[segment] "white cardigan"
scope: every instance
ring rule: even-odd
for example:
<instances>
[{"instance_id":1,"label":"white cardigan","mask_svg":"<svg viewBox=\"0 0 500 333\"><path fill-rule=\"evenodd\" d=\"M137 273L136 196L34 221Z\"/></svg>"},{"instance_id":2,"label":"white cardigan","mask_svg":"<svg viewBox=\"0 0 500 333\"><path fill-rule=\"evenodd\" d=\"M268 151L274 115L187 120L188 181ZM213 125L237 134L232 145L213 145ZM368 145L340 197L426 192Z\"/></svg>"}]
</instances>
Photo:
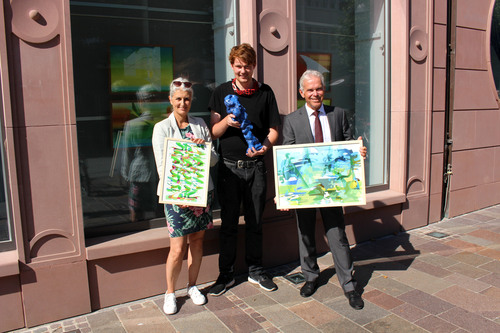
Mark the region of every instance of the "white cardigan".
<instances>
[{"instance_id":1,"label":"white cardigan","mask_svg":"<svg viewBox=\"0 0 500 333\"><path fill-rule=\"evenodd\" d=\"M171 138L182 139L182 137L174 116L173 111L169 117L155 124L153 131L152 140L153 149L157 168L160 178L161 174L163 158L164 144L165 138ZM188 115L188 119L190 126L195 138L199 138L204 139L207 143L212 141L209 130L204 120L198 117L193 117ZM218 161L218 156L212 143L210 162L211 167L215 165ZM209 177L209 190L215 189L211 177ZM160 189L161 179L158 185L158 192Z\"/></svg>"}]
</instances>

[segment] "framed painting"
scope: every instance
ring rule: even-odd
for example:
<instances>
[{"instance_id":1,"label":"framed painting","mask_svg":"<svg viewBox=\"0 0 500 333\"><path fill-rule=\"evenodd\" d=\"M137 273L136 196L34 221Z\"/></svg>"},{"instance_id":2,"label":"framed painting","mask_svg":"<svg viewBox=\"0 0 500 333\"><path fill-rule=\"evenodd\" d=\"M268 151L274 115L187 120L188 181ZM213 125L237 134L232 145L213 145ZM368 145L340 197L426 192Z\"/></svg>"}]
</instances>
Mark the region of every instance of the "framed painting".
<instances>
[{"instance_id":1,"label":"framed painting","mask_svg":"<svg viewBox=\"0 0 500 333\"><path fill-rule=\"evenodd\" d=\"M331 61L332 57L331 54L323 53L299 52L297 55L297 82L306 70L316 70L320 72L324 75L325 81L325 92L330 90Z\"/></svg>"},{"instance_id":2,"label":"framed painting","mask_svg":"<svg viewBox=\"0 0 500 333\"><path fill-rule=\"evenodd\" d=\"M188 140L170 138L166 138L164 145L164 153L161 173L159 202L171 204L206 207L207 203L209 180L211 149L211 142L200 145Z\"/></svg>"},{"instance_id":3,"label":"framed painting","mask_svg":"<svg viewBox=\"0 0 500 333\"><path fill-rule=\"evenodd\" d=\"M170 83L173 79L173 48L164 46L130 45L110 45L110 50L109 54L110 58L110 84L112 93L135 93L142 87L146 85L152 85L156 86L159 92L168 92Z\"/></svg>"},{"instance_id":4,"label":"framed painting","mask_svg":"<svg viewBox=\"0 0 500 333\"><path fill-rule=\"evenodd\" d=\"M292 209L340 206L366 205L366 195L364 169L364 161L359 152L362 145L362 140L351 141L275 146L273 148L276 203L278 209Z\"/></svg>"}]
</instances>

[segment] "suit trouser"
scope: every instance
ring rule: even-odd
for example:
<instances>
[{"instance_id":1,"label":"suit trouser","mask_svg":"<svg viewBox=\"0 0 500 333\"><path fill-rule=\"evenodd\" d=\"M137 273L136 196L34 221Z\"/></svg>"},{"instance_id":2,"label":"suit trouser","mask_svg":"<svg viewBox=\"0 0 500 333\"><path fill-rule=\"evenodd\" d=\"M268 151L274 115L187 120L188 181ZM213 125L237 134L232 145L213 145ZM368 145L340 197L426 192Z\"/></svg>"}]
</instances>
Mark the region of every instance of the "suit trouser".
<instances>
[{"instance_id":1,"label":"suit trouser","mask_svg":"<svg viewBox=\"0 0 500 333\"><path fill-rule=\"evenodd\" d=\"M220 251L219 258L219 270L222 275L232 276L234 272L234 265L236 257L238 234L238 227L241 203L243 202L245 225L245 260L249 270L249 275L253 277L259 275L263 272L262 263L263 250L262 237L262 217L264 208L267 185L266 180L266 171L264 162L260 161L253 168L238 168L219 161L218 183L217 190L221 207Z\"/></svg>"},{"instance_id":2,"label":"suit trouser","mask_svg":"<svg viewBox=\"0 0 500 333\"><path fill-rule=\"evenodd\" d=\"M346 234L342 208L338 207L319 208L322 217L324 229L333 258L337 275L341 286L346 293L355 289L356 283L352 276L353 268L353 262ZM320 271L317 263L316 240L315 236L316 216L316 208L310 209L297 209L296 211L299 236L299 251L302 271L305 277L306 281L314 281L318 278Z\"/></svg>"}]
</instances>

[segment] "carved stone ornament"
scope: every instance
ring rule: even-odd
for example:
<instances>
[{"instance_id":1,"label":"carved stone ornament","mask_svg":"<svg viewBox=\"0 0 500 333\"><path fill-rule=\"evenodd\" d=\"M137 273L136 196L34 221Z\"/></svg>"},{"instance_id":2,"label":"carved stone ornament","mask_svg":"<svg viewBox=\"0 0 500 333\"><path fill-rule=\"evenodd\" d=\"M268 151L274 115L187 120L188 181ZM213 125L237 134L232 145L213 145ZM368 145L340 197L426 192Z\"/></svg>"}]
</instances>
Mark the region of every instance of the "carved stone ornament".
<instances>
[{"instance_id":1,"label":"carved stone ornament","mask_svg":"<svg viewBox=\"0 0 500 333\"><path fill-rule=\"evenodd\" d=\"M260 44L267 50L271 52L277 52L281 51L287 47L289 43L289 25L287 19L280 13L273 10L264 10L260 15Z\"/></svg>"},{"instance_id":2,"label":"carved stone ornament","mask_svg":"<svg viewBox=\"0 0 500 333\"><path fill-rule=\"evenodd\" d=\"M12 30L15 35L26 42L35 43L43 43L52 40L59 32L60 16L59 11L53 0L14 0L11 2L12 16Z\"/></svg>"},{"instance_id":3,"label":"carved stone ornament","mask_svg":"<svg viewBox=\"0 0 500 333\"><path fill-rule=\"evenodd\" d=\"M428 52L428 42L427 33L423 31L420 27L414 26L410 31L410 43L409 47L410 51L410 55L415 62L420 62L426 59Z\"/></svg>"}]
</instances>

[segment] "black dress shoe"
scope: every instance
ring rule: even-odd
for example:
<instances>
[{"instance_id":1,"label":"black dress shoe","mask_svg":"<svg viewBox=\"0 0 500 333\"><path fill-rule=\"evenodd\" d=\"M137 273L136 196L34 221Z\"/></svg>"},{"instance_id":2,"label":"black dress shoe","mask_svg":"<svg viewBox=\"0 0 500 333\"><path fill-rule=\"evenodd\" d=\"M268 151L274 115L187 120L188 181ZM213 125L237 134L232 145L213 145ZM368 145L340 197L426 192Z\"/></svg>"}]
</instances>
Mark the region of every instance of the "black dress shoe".
<instances>
[{"instance_id":1,"label":"black dress shoe","mask_svg":"<svg viewBox=\"0 0 500 333\"><path fill-rule=\"evenodd\" d=\"M302 287L300 290L300 295L303 297L309 297L314 294L315 290L316 292L317 285L316 281L307 281Z\"/></svg>"},{"instance_id":2,"label":"black dress shoe","mask_svg":"<svg viewBox=\"0 0 500 333\"><path fill-rule=\"evenodd\" d=\"M357 291L353 290L353 291L346 292L345 295L348 298L350 306L355 309L358 310L362 309L364 306L364 302L360 295Z\"/></svg>"}]
</instances>

